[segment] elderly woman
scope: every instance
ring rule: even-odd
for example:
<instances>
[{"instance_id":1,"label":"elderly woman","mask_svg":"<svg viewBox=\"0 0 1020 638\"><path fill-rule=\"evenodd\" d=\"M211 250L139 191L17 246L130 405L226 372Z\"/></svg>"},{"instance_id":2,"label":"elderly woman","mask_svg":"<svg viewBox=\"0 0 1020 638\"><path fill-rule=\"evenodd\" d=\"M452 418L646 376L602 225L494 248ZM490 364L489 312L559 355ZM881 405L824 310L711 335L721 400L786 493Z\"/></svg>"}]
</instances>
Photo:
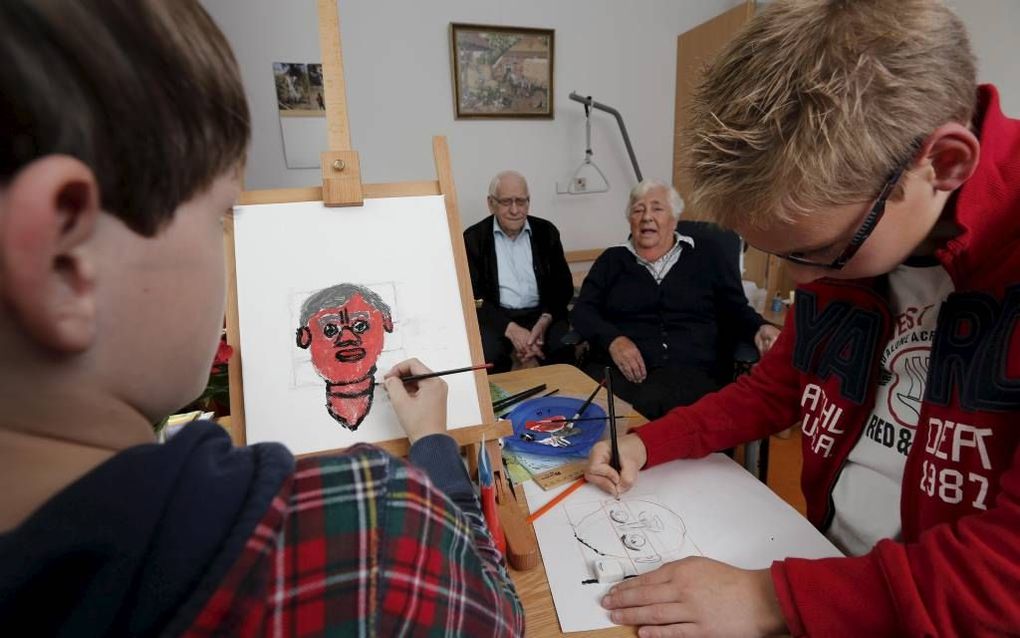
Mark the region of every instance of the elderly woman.
<instances>
[{"instance_id":1,"label":"elderly woman","mask_svg":"<svg viewBox=\"0 0 1020 638\"><path fill-rule=\"evenodd\" d=\"M648 418L656 418L676 406L687 405L719 387L722 377L719 356L723 341L754 340L760 351L767 349L779 333L749 306L743 291L732 236L706 225L682 234L675 229L684 204L674 188L656 180L644 180L631 191L627 211L631 235L628 243L607 249L594 263L583 284L571 316L574 329L591 344L591 361L585 371L601 380L604 365L612 365L615 392Z\"/></svg>"}]
</instances>

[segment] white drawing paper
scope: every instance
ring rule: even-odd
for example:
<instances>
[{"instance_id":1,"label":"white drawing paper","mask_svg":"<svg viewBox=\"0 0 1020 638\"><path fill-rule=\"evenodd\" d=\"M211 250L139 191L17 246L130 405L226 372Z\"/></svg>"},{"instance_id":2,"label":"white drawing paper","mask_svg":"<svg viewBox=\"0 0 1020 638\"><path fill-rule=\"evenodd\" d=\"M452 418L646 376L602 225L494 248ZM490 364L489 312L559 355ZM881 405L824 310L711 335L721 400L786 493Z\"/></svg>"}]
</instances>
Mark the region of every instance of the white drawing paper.
<instances>
[{"instance_id":1,"label":"white drawing paper","mask_svg":"<svg viewBox=\"0 0 1020 638\"><path fill-rule=\"evenodd\" d=\"M596 562L600 560L620 577L643 574L679 558L702 555L745 569L765 569L775 560L791 557L817 558L841 555L837 549L795 510L729 458L717 453L704 459L675 461L639 473L637 485L617 500L592 485L583 486L534 523L561 630L565 632L586 631L612 627L608 612L598 603L613 583L599 583ZM530 510L535 511L568 486L546 492L531 481L524 483Z\"/></svg>"},{"instance_id":2,"label":"white drawing paper","mask_svg":"<svg viewBox=\"0 0 1020 638\"><path fill-rule=\"evenodd\" d=\"M472 364L443 196L367 199L362 207L326 208L321 201L239 206L234 211L237 287L247 442L280 441L299 454L404 437L383 387L376 385L368 412L353 430L341 424L328 410L331 386L313 364L313 349L301 343L300 327L303 306L315 293L346 284L358 286L388 310L393 325L387 325L373 375L377 382L395 362L414 355L435 370L463 367ZM451 429L482 423L478 393L472 373L444 377L449 387L448 424Z\"/></svg>"}]
</instances>

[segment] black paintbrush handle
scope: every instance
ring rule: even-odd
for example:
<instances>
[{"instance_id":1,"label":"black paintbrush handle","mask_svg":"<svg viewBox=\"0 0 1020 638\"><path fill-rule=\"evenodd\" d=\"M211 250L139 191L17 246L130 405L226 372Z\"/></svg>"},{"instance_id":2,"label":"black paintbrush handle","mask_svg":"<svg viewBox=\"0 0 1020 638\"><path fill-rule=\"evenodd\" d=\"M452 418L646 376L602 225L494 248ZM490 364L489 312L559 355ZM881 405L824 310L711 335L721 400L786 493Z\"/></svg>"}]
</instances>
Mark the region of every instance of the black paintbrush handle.
<instances>
[{"instance_id":1,"label":"black paintbrush handle","mask_svg":"<svg viewBox=\"0 0 1020 638\"><path fill-rule=\"evenodd\" d=\"M547 389L545 384L540 385L523 391L505 398L493 404L493 410L496 412L500 412L508 406L519 401L530 397Z\"/></svg>"},{"instance_id":2,"label":"black paintbrush handle","mask_svg":"<svg viewBox=\"0 0 1020 638\"><path fill-rule=\"evenodd\" d=\"M607 392L607 403L609 419L610 435L610 464L613 469L620 473L621 469L617 436L616 418L610 366L606 366L605 371L605 381Z\"/></svg>"}]
</instances>

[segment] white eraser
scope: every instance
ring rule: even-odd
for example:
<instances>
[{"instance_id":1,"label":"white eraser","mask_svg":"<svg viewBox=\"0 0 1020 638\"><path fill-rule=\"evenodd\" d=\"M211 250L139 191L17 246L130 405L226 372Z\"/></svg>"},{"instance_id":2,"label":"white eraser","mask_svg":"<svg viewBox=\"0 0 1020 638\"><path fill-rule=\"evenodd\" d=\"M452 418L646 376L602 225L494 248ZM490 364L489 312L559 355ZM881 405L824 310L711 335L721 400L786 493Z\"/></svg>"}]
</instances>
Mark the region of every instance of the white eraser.
<instances>
[{"instance_id":1,"label":"white eraser","mask_svg":"<svg viewBox=\"0 0 1020 638\"><path fill-rule=\"evenodd\" d=\"M625 571L623 566L619 560L612 560L600 559L595 561L594 565L596 577L599 583L615 583L623 580L625 576Z\"/></svg>"}]
</instances>

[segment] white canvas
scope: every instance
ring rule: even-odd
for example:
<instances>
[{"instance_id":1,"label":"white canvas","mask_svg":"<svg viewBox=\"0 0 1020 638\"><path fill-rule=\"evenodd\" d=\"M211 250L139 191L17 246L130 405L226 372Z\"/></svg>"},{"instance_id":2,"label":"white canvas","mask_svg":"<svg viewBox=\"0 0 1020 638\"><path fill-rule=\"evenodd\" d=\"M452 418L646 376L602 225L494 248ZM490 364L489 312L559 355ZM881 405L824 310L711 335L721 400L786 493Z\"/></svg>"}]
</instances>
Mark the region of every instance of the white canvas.
<instances>
[{"instance_id":1,"label":"white canvas","mask_svg":"<svg viewBox=\"0 0 1020 638\"><path fill-rule=\"evenodd\" d=\"M618 500L593 486L586 484L534 523L561 630L565 632L584 631L612 627L609 615L598 603L612 585L594 582L594 561L602 559L619 566L619 573L644 574L666 563L689 556L706 556L744 569L762 569L785 557L821 558L841 555L837 549L795 510L729 458L717 453L704 459L675 461L640 472L637 485ZM529 507L533 512L562 490L545 491L530 481L524 484Z\"/></svg>"},{"instance_id":2,"label":"white canvas","mask_svg":"<svg viewBox=\"0 0 1020 638\"><path fill-rule=\"evenodd\" d=\"M377 380L398 360L415 356L436 371L472 365L444 201L442 196L367 199L362 207L327 208L320 202L237 206L234 211L237 287L247 442L280 441L299 454L404 437L383 387L376 387L370 411L354 432L342 427L326 410L326 384L313 367L309 351L298 347L296 337L302 304L313 292L343 283L361 284L379 296L392 310L393 332L385 334L375 376ZM448 419L449 429L481 424L478 390L470 373L444 377L449 386Z\"/></svg>"}]
</instances>

